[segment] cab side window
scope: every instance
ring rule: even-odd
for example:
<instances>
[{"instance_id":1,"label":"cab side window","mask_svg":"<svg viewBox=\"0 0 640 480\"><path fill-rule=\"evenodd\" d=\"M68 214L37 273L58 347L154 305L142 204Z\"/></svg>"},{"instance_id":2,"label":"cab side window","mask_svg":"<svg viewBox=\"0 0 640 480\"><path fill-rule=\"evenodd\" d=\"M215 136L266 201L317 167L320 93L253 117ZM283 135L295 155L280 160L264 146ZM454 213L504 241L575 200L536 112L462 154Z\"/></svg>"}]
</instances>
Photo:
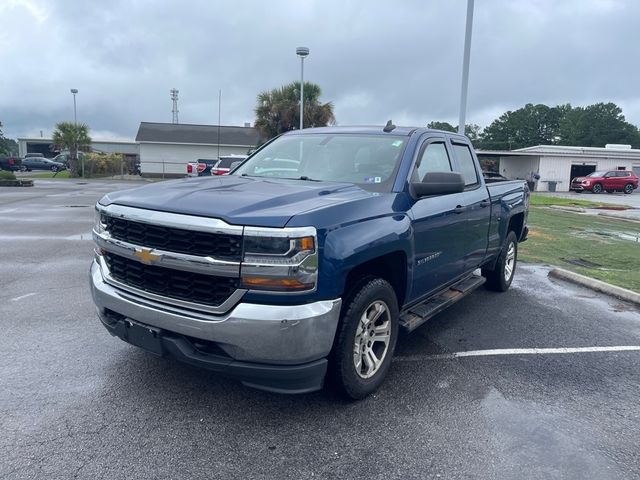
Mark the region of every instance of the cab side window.
<instances>
[{"instance_id":1,"label":"cab side window","mask_svg":"<svg viewBox=\"0 0 640 480\"><path fill-rule=\"evenodd\" d=\"M444 141L436 141L428 144L418 160L418 164L414 173L414 181L422 182L426 174L430 172L451 172L452 170L451 164Z\"/></svg>"},{"instance_id":2,"label":"cab side window","mask_svg":"<svg viewBox=\"0 0 640 480\"><path fill-rule=\"evenodd\" d=\"M468 145L453 143L453 149L462 175L466 186L467 187L475 185L479 182L474 160Z\"/></svg>"}]
</instances>

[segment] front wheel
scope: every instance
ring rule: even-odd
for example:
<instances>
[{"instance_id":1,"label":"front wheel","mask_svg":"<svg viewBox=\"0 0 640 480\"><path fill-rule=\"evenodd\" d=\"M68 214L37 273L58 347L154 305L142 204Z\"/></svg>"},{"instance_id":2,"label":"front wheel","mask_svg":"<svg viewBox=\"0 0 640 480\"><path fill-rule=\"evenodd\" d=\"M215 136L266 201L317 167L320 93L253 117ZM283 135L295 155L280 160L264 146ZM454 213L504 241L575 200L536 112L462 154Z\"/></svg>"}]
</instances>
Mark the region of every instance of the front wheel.
<instances>
[{"instance_id":1,"label":"front wheel","mask_svg":"<svg viewBox=\"0 0 640 480\"><path fill-rule=\"evenodd\" d=\"M352 399L362 399L380 387L390 368L398 334L399 309L395 292L389 283L379 278L364 279L346 298L337 335L331 372L343 392Z\"/></svg>"},{"instance_id":2,"label":"front wheel","mask_svg":"<svg viewBox=\"0 0 640 480\"><path fill-rule=\"evenodd\" d=\"M629 183L630 184L626 184L624 188L624 193L627 194L631 194L633 191L633 184Z\"/></svg>"},{"instance_id":3,"label":"front wheel","mask_svg":"<svg viewBox=\"0 0 640 480\"><path fill-rule=\"evenodd\" d=\"M593 185L592 191L594 194L598 194L602 192L602 185L598 183L594 184L596 185Z\"/></svg>"},{"instance_id":4,"label":"front wheel","mask_svg":"<svg viewBox=\"0 0 640 480\"><path fill-rule=\"evenodd\" d=\"M488 289L501 292L508 290L513 280L517 262L517 252L518 246L516 234L511 230L507 236L505 243L494 268L490 270L485 268L482 269L482 275L487 279L486 284Z\"/></svg>"}]
</instances>

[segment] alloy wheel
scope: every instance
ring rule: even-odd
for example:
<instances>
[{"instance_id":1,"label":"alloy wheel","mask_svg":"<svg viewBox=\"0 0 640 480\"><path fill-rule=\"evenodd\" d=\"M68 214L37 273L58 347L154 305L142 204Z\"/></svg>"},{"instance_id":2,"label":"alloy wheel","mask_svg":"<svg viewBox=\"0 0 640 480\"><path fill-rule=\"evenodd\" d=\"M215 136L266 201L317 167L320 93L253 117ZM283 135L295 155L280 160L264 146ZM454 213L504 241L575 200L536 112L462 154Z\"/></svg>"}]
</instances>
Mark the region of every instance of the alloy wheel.
<instances>
[{"instance_id":1,"label":"alloy wheel","mask_svg":"<svg viewBox=\"0 0 640 480\"><path fill-rule=\"evenodd\" d=\"M387 354L391 336L391 316L389 308L385 302L377 300L369 305L363 312L356 330L353 349L353 360L354 366L359 377L367 379L375 375L379 370Z\"/></svg>"},{"instance_id":2,"label":"alloy wheel","mask_svg":"<svg viewBox=\"0 0 640 480\"><path fill-rule=\"evenodd\" d=\"M513 273L515 265L516 248L514 242L510 242L507 251L505 264L504 271L504 277L506 282L509 282Z\"/></svg>"}]
</instances>

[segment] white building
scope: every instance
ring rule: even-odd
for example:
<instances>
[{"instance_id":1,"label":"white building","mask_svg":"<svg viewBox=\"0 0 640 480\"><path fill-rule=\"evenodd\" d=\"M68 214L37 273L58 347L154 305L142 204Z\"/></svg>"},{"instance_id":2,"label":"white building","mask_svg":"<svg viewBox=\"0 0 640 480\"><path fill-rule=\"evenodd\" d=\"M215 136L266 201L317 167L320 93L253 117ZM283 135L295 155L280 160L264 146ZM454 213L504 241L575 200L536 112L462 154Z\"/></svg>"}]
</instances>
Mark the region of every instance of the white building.
<instances>
[{"instance_id":1,"label":"white building","mask_svg":"<svg viewBox=\"0 0 640 480\"><path fill-rule=\"evenodd\" d=\"M494 158L499 159L499 173L510 179L522 179L531 180L531 173L538 173L540 177L535 188L536 192L553 190L554 186L556 191L568 191L571 179L578 176L587 175L597 170L632 170L640 177L640 149L632 149L627 145L609 145L605 148L549 145L542 145L510 151L478 151L478 155L481 159Z\"/></svg>"},{"instance_id":2,"label":"white building","mask_svg":"<svg viewBox=\"0 0 640 480\"><path fill-rule=\"evenodd\" d=\"M139 144L141 171L143 176L184 176L186 172L186 164L201 159L216 159L222 156L235 155L245 155L250 150L255 148L259 142L260 138L258 130L245 123L245 127L235 126L222 126L141 122L135 141Z\"/></svg>"}]
</instances>

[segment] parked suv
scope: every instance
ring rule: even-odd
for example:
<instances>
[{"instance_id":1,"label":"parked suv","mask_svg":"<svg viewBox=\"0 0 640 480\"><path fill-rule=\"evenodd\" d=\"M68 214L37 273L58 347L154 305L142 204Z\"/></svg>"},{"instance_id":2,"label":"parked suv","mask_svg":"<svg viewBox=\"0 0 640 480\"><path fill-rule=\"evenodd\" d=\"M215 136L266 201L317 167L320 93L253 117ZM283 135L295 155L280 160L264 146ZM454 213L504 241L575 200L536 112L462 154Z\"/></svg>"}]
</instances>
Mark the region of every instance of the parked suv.
<instances>
[{"instance_id":1,"label":"parked suv","mask_svg":"<svg viewBox=\"0 0 640 480\"><path fill-rule=\"evenodd\" d=\"M615 170L613 171L596 171L585 177L577 177L572 180L570 190L580 193L586 190L596 193L601 193L603 190L609 193L616 191L622 191L626 194L631 194L634 190L638 188L638 177L634 172L626 170Z\"/></svg>"}]
</instances>

